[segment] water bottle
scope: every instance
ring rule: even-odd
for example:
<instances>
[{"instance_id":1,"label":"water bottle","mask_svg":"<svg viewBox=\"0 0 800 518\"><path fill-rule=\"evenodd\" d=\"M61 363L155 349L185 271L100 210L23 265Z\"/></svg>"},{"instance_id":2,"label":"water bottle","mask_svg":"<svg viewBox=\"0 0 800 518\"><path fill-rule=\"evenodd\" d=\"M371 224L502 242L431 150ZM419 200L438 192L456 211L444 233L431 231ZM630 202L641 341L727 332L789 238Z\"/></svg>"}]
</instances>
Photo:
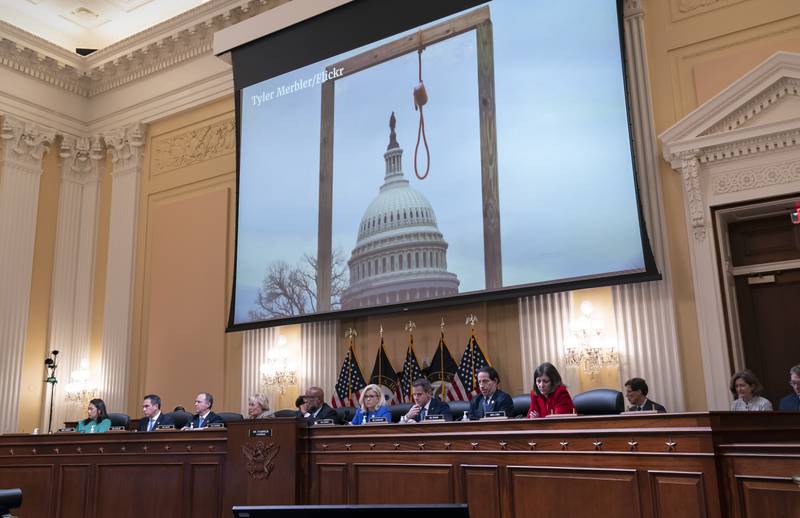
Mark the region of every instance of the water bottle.
<instances>
[{"instance_id":1,"label":"water bottle","mask_svg":"<svg viewBox=\"0 0 800 518\"><path fill-rule=\"evenodd\" d=\"M95 433L95 425L93 422L90 426L89 434L90 433Z\"/></svg>"},{"instance_id":2,"label":"water bottle","mask_svg":"<svg viewBox=\"0 0 800 518\"><path fill-rule=\"evenodd\" d=\"M468 421L470 420L468 415L468 411L464 411L462 416L461 421Z\"/></svg>"},{"instance_id":3,"label":"water bottle","mask_svg":"<svg viewBox=\"0 0 800 518\"><path fill-rule=\"evenodd\" d=\"M367 422L367 416L368 415L364 414L362 420L362 424L367 424L368 420Z\"/></svg>"}]
</instances>

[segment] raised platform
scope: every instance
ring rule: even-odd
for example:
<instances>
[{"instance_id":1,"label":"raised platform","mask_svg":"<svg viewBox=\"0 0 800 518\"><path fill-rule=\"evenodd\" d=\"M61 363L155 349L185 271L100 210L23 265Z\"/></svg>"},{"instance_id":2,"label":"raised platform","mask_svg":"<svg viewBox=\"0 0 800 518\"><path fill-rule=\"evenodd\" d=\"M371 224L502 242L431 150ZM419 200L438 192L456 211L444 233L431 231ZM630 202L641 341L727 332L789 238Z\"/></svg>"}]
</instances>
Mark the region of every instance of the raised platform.
<instances>
[{"instance_id":1,"label":"raised platform","mask_svg":"<svg viewBox=\"0 0 800 518\"><path fill-rule=\"evenodd\" d=\"M230 516L230 506L268 504L469 503L471 517L651 517L800 516L800 488L791 479L800 473L800 413L770 413L707 413L545 418L537 420L379 425L306 428L302 420L278 419L233 423L228 430L154 433L113 432L100 435L7 435L0 437L0 487L23 487L24 504L17 514L21 517L203 517Z\"/></svg>"}]
</instances>

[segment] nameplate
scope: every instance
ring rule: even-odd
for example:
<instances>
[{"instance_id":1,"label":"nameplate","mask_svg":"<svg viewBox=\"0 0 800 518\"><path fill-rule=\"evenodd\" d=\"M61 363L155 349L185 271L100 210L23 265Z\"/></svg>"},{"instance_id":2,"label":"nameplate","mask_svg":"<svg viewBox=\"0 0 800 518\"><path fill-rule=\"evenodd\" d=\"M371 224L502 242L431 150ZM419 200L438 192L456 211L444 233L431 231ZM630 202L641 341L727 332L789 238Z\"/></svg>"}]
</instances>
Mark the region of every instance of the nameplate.
<instances>
[{"instance_id":1,"label":"nameplate","mask_svg":"<svg viewBox=\"0 0 800 518\"><path fill-rule=\"evenodd\" d=\"M639 411L634 410L630 411L625 411L620 413L620 415L648 415L656 414L660 413L656 410L643 410Z\"/></svg>"},{"instance_id":2,"label":"nameplate","mask_svg":"<svg viewBox=\"0 0 800 518\"><path fill-rule=\"evenodd\" d=\"M76 432L76 429L73 427L64 427L66 428L62 428L58 429L58 433L72 433Z\"/></svg>"},{"instance_id":3,"label":"nameplate","mask_svg":"<svg viewBox=\"0 0 800 518\"><path fill-rule=\"evenodd\" d=\"M110 431L124 431L127 429L123 426L118 425L116 426L112 426L110 427Z\"/></svg>"},{"instance_id":4,"label":"nameplate","mask_svg":"<svg viewBox=\"0 0 800 518\"><path fill-rule=\"evenodd\" d=\"M433 421L435 422L440 421L444 421L444 415L438 414L430 414L425 416L424 421L428 422Z\"/></svg>"},{"instance_id":5,"label":"nameplate","mask_svg":"<svg viewBox=\"0 0 800 518\"><path fill-rule=\"evenodd\" d=\"M249 437L271 437L272 435L272 429L250 429L249 432Z\"/></svg>"},{"instance_id":6,"label":"nameplate","mask_svg":"<svg viewBox=\"0 0 800 518\"><path fill-rule=\"evenodd\" d=\"M484 415L483 419L490 420L499 420L506 419L507 417L505 411L493 411L491 412L486 412Z\"/></svg>"},{"instance_id":7,"label":"nameplate","mask_svg":"<svg viewBox=\"0 0 800 518\"><path fill-rule=\"evenodd\" d=\"M385 417L376 417L378 416L370 418L369 423L372 424L387 424L388 422L387 418Z\"/></svg>"},{"instance_id":8,"label":"nameplate","mask_svg":"<svg viewBox=\"0 0 800 518\"><path fill-rule=\"evenodd\" d=\"M208 428L225 428L225 423L209 423L207 427Z\"/></svg>"},{"instance_id":9,"label":"nameplate","mask_svg":"<svg viewBox=\"0 0 800 518\"><path fill-rule=\"evenodd\" d=\"M335 425L333 419L328 418L326 419L321 419L317 420L314 422L314 426L330 426Z\"/></svg>"},{"instance_id":10,"label":"nameplate","mask_svg":"<svg viewBox=\"0 0 800 518\"><path fill-rule=\"evenodd\" d=\"M173 430L175 429L175 425L171 424L164 424L160 425L157 425L156 429L159 430Z\"/></svg>"},{"instance_id":11,"label":"nameplate","mask_svg":"<svg viewBox=\"0 0 800 518\"><path fill-rule=\"evenodd\" d=\"M563 418L578 417L579 414L575 413L571 413L567 414L550 414L544 417L551 418Z\"/></svg>"}]
</instances>

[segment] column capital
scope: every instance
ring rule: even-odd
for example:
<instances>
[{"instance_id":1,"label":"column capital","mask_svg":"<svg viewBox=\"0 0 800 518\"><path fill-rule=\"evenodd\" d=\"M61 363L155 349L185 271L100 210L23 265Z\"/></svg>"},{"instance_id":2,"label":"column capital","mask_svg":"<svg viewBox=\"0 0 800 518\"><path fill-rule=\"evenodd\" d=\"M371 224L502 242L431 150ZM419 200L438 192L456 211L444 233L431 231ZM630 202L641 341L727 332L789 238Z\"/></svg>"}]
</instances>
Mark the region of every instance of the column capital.
<instances>
[{"instance_id":1,"label":"column capital","mask_svg":"<svg viewBox=\"0 0 800 518\"><path fill-rule=\"evenodd\" d=\"M28 172L41 174L42 170L41 162L43 156L55 138L55 131L36 124L32 122L11 117L6 115L0 128L0 138L3 142L4 146L2 157L3 161L10 162Z\"/></svg>"},{"instance_id":2,"label":"column capital","mask_svg":"<svg viewBox=\"0 0 800 518\"><path fill-rule=\"evenodd\" d=\"M113 167L112 175L117 175L137 171L141 165L142 161L145 138L145 126L139 122L124 126L103 134L103 139L107 148L111 155Z\"/></svg>"},{"instance_id":3,"label":"column capital","mask_svg":"<svg viewBox=\"0 0 800 518\"><path fill-rule=\"evenodd\" d=\"M86 183L98 181L101 161L105 157L101 136L97 135L90 137L77 137L69 135L65 135L62 140L59 151L59 155L62 159L61 166L62 179L78 183Z\"/></svg>"},{"instance_id":4,"label":"column capital","mask_svg":"<svg viewBox=\"0 0 800 518\"><path fill-rule=\"evenodd\" d=\"M642 0L624 0L623 7L623 15L625 18L634 17L643 17L644 11L642 5Z\"/></svg>"}]
</instances>

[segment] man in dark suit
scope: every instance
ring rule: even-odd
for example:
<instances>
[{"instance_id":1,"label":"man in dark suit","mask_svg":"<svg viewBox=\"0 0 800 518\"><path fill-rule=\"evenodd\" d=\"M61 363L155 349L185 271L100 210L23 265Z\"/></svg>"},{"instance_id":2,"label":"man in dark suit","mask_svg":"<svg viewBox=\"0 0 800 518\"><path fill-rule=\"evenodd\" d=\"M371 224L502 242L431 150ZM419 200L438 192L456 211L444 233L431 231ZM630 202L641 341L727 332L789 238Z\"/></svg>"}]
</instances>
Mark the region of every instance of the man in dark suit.
<instances>
[{"instance_id":1,"label":"man in dark suit","mask_svg":"<svg viewBox=\"0 0 800 518\"><path fill-rule=\"evenodd\" d=\"M448 404L433 396L433 388L429 380L425 378L421 378L414 381L412 385L412 396L415 403L407 413L400 418L400 423L412 423L424 421L427 416L432 415L441 415L447 421L452 421L453 417Z\"/></svg>"},{"instance_id":2,"label":"man in dark suit","mask_svg":"<svg viewBox=\"0 0 800 518\"><path fill-rule=\"evenodd\" d=\"M192 418L188 425L182 429L195 429L208 427L210 424L219 423L224 424L224 420L210 409L213 407L213 395L209 393L199 393L196 398L194 404L196 413Z\"/></svg>"},{"instance_id":3,"label":"man in dark suit","mask_svg":"<svg viewBox=\"0 0 800 518\"><path fill-rule=\"evenodd\" d=\"M137 427L137 431L148 432L157 430L158 426L165 425L175 425L173 418L161 412L161 399L158 395L150 394L143 397L143 409L144 417L140 419Z\"/></svg>"},{"instance_id":4,"label":"man in dark suit","mask_svg":"<svg viewBox=\"0 0 800 518\"><path fill-rule=\"evenodd\" d=\"M656 411L660 413L666 413L665 407L657 403L646 398L648 391L648 387L645 380L641 378L631 378L625 384L625 395L630 404L628 411Z\"/></svg>"},{"instance_id":5,"label":"man in dark suit","mask_svg":"<svg viewBox=\"0 0 800 518\"><path fill-rule=\"evenodd\" d=\"M336 424L342 424L339 414L331 407L324 402L324 392L322 388L318 387L311 387L306 390L305 401L307 406L304 413L298 411L297 415L306 419L309 426L313 425L318 421L325 419L331 419Z\"/></svg>"},{"instance_id":6,"label":"man in dark suit","mask_svg":"<svg viewBox=\"0 0 800 518\"><path fill-rule=\"evenodd\" d=\"M800 411L800 363L790 369L790 379L789 383L793 390L793 392L779 400L778 411Z\"/></svg>"},{"instance_id":7,"label":"man in dark suit","mask_svg":"<svg viewBox=\"0 0 800 518\"><path fill-rule=\"evenodd\" d=\"M487 413L501 411L505 412L506 417L513 417L513 401L510 395L504 392L499 389L500 380L498 372L492 367L487 366L477 370L477 380L481 394L471 400L470 404L469 419L474 420L483 418Z\"/></svg>"}]
</instances>

